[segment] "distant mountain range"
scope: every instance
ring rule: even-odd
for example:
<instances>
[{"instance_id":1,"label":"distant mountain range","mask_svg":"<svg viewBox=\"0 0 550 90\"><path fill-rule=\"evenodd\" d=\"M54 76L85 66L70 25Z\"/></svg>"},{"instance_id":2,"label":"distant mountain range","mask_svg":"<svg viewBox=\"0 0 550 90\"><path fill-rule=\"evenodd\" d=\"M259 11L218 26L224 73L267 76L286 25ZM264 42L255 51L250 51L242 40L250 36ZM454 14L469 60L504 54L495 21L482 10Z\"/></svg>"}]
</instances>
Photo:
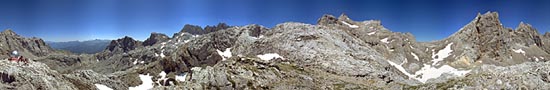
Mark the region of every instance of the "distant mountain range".
<instances>
[{"instance_id":1,"label":"distant mountain range","mask_svg":"<svg viewBox=\"0 0 550 90\"><path fill-rule=\"evenodd\" d=\"M82 53L91 54L103 51L106 47L111 41L112 40L106 40L94 39L96 40L80 41L74 41L60 42L46 41L46 43L54 49L63 50L69 51L75 53Z\"/></svg>"}]
</instances>

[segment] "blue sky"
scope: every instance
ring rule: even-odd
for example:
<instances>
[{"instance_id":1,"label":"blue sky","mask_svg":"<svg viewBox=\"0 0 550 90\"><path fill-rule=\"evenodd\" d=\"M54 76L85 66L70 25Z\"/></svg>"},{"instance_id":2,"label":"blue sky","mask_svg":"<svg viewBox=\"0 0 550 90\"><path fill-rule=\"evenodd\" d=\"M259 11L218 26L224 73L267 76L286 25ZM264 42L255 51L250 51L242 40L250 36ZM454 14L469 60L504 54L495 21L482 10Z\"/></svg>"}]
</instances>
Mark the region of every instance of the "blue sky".
<instances>
[{"instance_id":1,"label":"blue sky","mask_svg":"<svg viewBox=\"0 0 550 90\"><path fill-rule=\"evenodd\" d=\"M550 0L0 0L0 29L11 28L19 34L28 37L39 37L49 41L63 41L120 38L124 36L130 36L140 40L146 39L151 32L161 32L170 36L180 30L186 24L191 24L203 26L208 25L214 25L220 22L224 22L230 25L237 25L258 24L271 27L284 22L299 22L315 24L318 18L324 14L332 14L337 16L344 12L355 21L372 20L381 20L385 27L396 32L411 32L420 41L429 41L442 39L450 35L472 20L478 12L497 11L500 15L501 21L506 27L515 28L521 21L531 24L542 33L550 30Z\"/></svg>"}]
</instances>

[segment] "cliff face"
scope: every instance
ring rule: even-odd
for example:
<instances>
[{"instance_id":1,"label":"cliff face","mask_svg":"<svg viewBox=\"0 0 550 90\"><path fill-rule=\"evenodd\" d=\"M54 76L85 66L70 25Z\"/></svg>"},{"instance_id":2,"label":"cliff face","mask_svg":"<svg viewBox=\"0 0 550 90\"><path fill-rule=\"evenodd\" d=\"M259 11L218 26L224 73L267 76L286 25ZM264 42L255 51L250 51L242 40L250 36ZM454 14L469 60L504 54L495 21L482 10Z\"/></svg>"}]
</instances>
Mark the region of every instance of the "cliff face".
<instances>
[{"instance_id":1,"label":"cliff face","mask_svg":"<svg viewBox=\"0 0 550 90\"><path fill-rule=\"evenodd\" d=\"M45 56L53 51L42 39L34 37L32 38L25 38L18 35L14 32L13 31L8 29L0 33L0 56L1 58L5 58L9 57L10 53L15 50L19 52L21 55L29 57L34 57Z\"/></svg>"},{"instance_id":2,"label":"cliff face","mask_svg":"<svg viewBox=\"0 0 550 90\"><path fill-rule=\"evenodd\" d=\"M182 28L180 32L176 33L175 36L185 32L185 33L189 33L194 35L198 35L207 34L213 32L214 32L225 29L232 27L224 23L219 23L218 25L214 26L207 26L204 28L202 28L199 26L187 24Z\"/></svg>"},{"instance_id":3,"label":"cliff face","mask_svg":"<svg viewBox=\"0 0 550 90\"><path fill-rule=\"evenodd\" d=\"M171 39L169 37L164 34L160 33L151 33L150 37L143 42L143 45L146 46L152 46L152 45L167 41L167 40Z\"/></svg>"},{"instance_id":4,"label":"cliff face","mask_svg":"<svg viewBox=\"0 0 550 90\"><path fill-rule=\"evenodd\" d=\"M137 48L143 47L142 43L139 41L137 41L130 37L126 36L126 37L119 39L111 41L111 43L107 46L105 50L108 51L115 53L126 52L133 50Z\"/></svg>"}]
</instances>

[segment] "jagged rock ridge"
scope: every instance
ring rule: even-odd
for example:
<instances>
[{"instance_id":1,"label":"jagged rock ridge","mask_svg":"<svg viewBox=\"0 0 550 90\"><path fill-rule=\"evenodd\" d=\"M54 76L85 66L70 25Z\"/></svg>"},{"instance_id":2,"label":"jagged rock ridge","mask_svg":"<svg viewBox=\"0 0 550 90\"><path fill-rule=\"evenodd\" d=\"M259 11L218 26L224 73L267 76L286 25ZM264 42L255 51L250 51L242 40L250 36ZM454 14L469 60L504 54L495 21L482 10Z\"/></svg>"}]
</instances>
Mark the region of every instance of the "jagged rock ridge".
<instances>
[{"instance_id":1,"label":"jagged rock ridge","mask_svg":"<svg viewBox=\"0 0 550 90\"><path fill-rule=\"evenodd\" d=\"M0 58L7 58L9 54L13 51L17 51L22 55L24 55L30 57L40 56L44 56L54 51L41 39L36 37L30 38L25 38L20 36L14 32L10 29L7 29L0 33Z\"/></svg>"}]
</instances>

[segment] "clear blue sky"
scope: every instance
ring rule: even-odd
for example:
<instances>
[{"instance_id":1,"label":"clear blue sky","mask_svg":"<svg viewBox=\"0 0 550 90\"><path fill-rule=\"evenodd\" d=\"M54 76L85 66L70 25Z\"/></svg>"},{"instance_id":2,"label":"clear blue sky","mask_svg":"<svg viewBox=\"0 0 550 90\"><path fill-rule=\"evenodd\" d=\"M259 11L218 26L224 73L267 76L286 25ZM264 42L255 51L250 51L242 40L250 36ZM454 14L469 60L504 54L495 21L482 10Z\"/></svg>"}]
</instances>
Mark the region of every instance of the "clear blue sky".
<instances>
[{"instance_id":1,"label":"clear blue sky","mask_svg":"<svg viewBox=\"0 0 550 90\"><path fill-rule=\"evenodd\" d=\"M49 41L63 41L101 39L113 39L120 38L126 35L142 40L146 39L151 32L161 32L170 36L181 29L186 24L193 24L202 26L209 25L214 25L221 21L232 25L258 24L271 27L279 23L291 21L315 24L318 18L324 14L332 14L337 16L341 13L346 13L351 18L358 21L375 19L380 20L385 27L397 32L412 32L419 41L429 41L442 39L450 35L472 20L478 12L496 11L500 13L501 20L505 26L515 28L521 21L531 24L542 33L550 30L550 0L0 0L0 29L10 28L21 35L29 37L33 36L42 38Z\"/></svg>"}]
</instances>

